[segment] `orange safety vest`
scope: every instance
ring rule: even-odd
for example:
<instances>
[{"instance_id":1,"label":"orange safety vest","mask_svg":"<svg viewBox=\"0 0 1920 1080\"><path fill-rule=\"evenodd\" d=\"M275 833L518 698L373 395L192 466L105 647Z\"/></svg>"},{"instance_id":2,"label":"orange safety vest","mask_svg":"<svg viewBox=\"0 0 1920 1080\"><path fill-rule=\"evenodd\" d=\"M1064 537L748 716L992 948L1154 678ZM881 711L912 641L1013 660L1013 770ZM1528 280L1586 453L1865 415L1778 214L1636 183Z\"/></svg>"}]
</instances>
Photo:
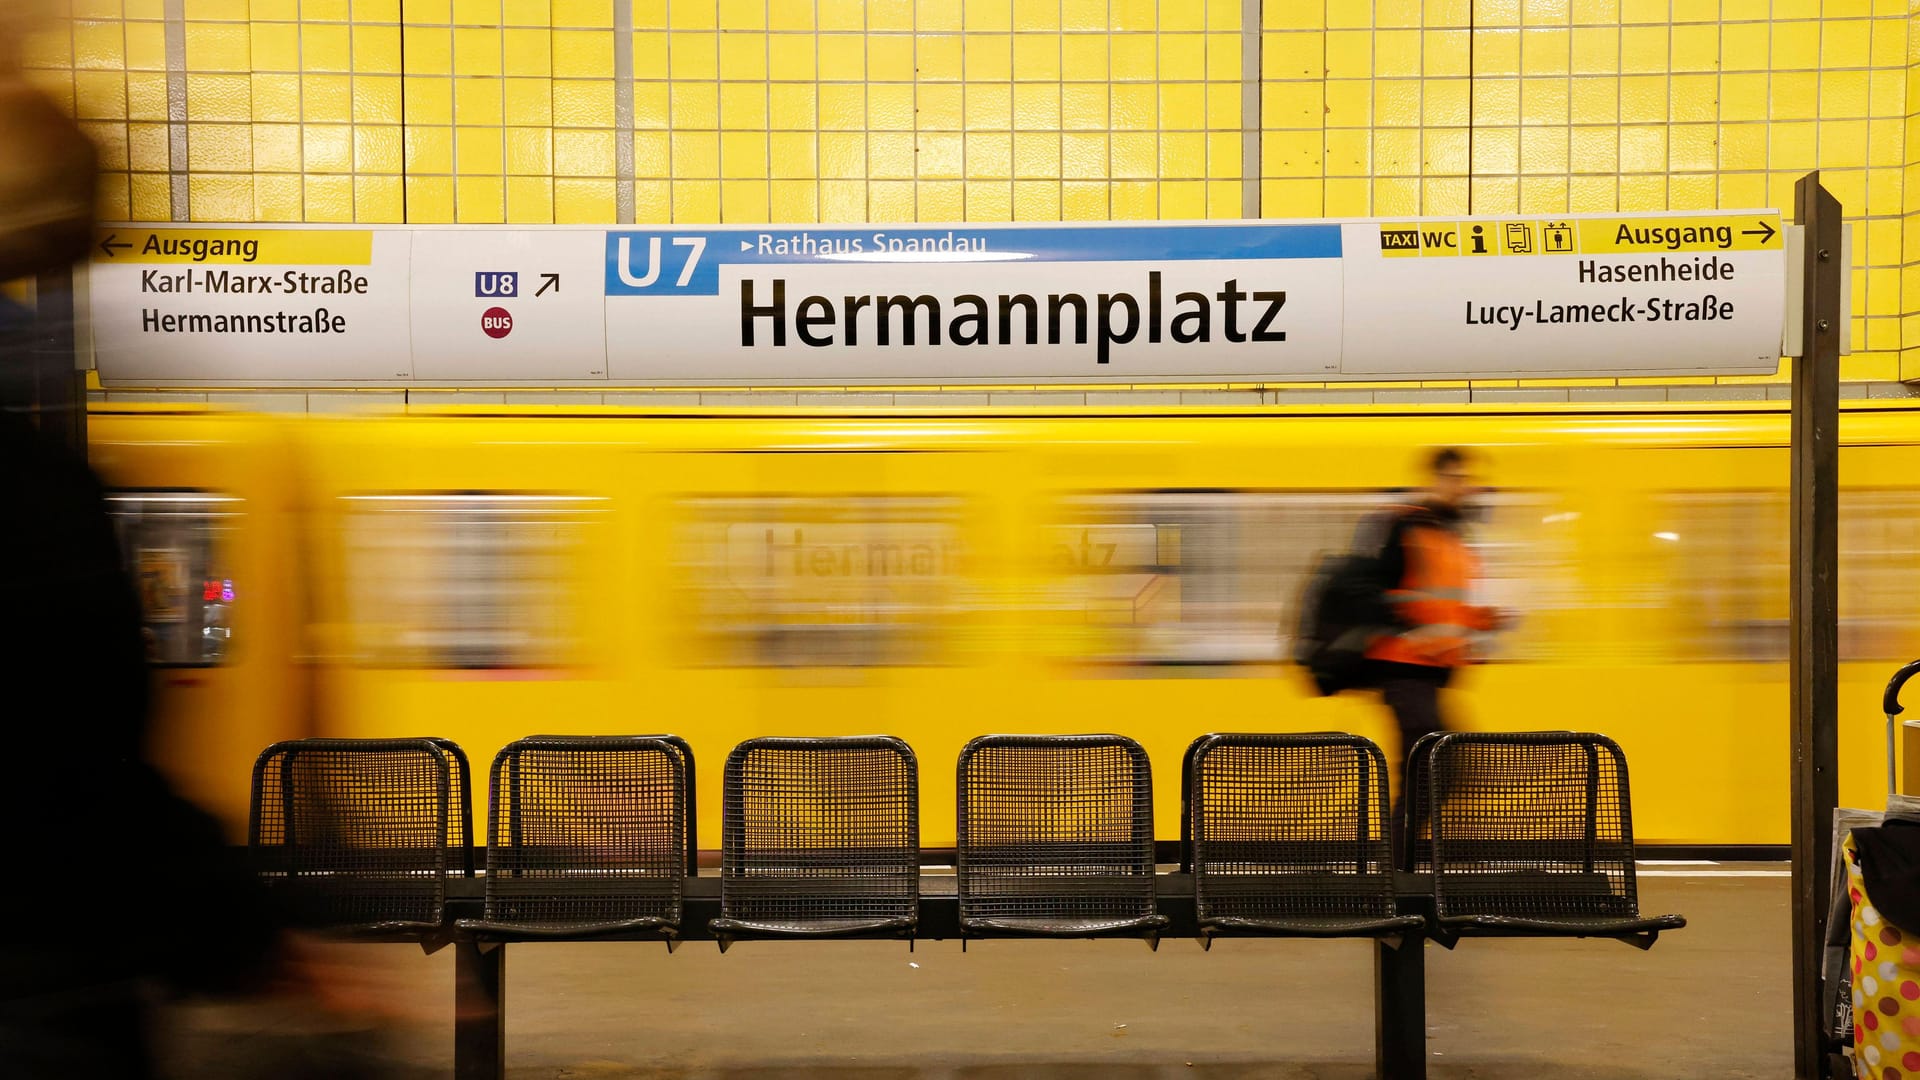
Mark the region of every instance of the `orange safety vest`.
<instances>
[{"instance_id":1,"label":"orange safety vest","mask_svg":"<svg viewBox=\"0 0 1920 1080\"><path fill-rule=\"evenodd\" d=\"M1428 666L1453 667L1470 663L1470 631L1492 629L1492 610L1467 603L1468 591L1479 570L1477 561L1458 530L1425 516L1404 526L1399 536L1404 556L1404 574L1397 588L1387 590L1386 597L1411 628L1376 640L1365 654L1371 659Z\"/></svg>"}]
</instances>

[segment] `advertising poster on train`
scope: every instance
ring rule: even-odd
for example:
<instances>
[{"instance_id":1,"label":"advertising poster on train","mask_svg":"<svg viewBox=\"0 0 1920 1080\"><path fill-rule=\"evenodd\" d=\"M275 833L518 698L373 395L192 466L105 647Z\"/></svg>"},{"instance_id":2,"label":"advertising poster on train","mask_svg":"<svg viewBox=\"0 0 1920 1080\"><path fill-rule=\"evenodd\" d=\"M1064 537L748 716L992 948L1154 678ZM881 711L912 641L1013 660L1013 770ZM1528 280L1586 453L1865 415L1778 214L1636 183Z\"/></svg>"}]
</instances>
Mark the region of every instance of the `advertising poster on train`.
<instances>
[{"instance_id":1,"label":"advertising poster on train","mask_svg":"<svg viewBox=\"0 0 1920 1080\"><path fill-rule=\"evenodd\" d=\"M1768 374L1778 369L1789 288L1785 229L1776 210L1401 221L658 226L102 226L83 292L93 360L105 385L724 385L1174 382L1569 376L1627 371L1645 375Z\"/></svg>"}]
</instances>

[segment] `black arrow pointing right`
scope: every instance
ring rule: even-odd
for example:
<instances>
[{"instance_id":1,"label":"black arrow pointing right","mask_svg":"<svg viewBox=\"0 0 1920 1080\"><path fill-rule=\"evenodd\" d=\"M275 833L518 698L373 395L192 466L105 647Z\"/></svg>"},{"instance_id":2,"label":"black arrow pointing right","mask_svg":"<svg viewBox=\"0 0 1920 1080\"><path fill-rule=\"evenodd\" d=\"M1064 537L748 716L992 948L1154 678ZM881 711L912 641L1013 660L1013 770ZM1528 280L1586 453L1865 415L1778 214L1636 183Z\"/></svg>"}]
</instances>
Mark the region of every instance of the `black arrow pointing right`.
<instances>
[{"instance_id":1,"label":"black arrow pointing right","mask_svg":"<svg viewBox=\"0 0 1920 1080\"><path fill-rule=\"evenodd\" d=\"M1756 235L1761 237L1760 243L1765 244L1775 236L1777 231L1767 221L1760 221L1761 229L1744 230L1741 235Z\"/></svg>"},{"instance_id":2,"label":"black arrow pointing right","mask_svg":"<svg viewBox=\"0 0 1920 1080\"><path fill-rule=\"evenodd\" d=\"M102 240L99 246L107 258L116 258L115 249L120 248L130 249L133 245L129 242L116 242L117 233L112 233Z\"/></svg>"}]
</instances>

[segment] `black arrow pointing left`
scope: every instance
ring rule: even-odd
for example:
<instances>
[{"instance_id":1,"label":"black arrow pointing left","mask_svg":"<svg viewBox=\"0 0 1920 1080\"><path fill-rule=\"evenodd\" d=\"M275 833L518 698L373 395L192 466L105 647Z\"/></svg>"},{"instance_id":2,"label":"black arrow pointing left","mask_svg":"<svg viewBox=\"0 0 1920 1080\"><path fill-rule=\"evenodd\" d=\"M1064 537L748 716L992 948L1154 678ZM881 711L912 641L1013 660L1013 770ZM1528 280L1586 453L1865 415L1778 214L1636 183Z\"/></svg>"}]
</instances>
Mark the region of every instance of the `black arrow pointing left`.
<instances>
[{"instance_id":1,"label":"black arrow pointing left","mask_svg":"<svg viewBox=\"0 0 1920 1080\"><path fill-rule=\"evenodd\" d=\"M556 273L547 273L542 275L540 288L535 293L536 297L543 295L551 289L557 292L560 284L560 275Z\"/></svg>"},{"instance_id":2,"label":"black arrow pointing left","mask_svg":"<svg viewBox=\"0 0 1920 1080\"><path fill-rule=\"evenodd\" d=\"M129 242L116 242L118 233L112 233L102 240L99 246L107 258L116 258L115 249L119 248L130 249L133 245Z\"/></svg>"}]
</instances>

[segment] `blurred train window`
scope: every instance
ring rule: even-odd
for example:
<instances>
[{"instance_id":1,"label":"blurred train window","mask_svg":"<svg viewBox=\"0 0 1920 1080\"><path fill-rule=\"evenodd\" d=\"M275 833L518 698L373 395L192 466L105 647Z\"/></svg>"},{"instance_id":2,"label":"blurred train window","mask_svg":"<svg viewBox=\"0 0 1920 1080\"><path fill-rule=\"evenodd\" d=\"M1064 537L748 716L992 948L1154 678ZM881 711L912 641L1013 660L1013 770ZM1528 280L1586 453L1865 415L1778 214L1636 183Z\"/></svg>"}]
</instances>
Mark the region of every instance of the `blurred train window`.
<instances>
[{"instance_id":1,"label":"blurred train window","mask_svg":"<svg viewBox=\"0 0 1920 1080\"><path fill-rule=\"evenodd\" d=\"M703 661L729 666L808 667L915 665L938 662L939 626L959 604L965 553L958 525L959 500L943 497L849 495L841 497L698 497L684 500L676 548L676 569Z\"/></svg>"},{"instance_id":2,"label":"blurred train window","mask_svg":"<svg viewBox=\"0 0 1920 1080\"><path fill-rule=\"evenodd\" d=\"M1780 662L1788 657L1789 526L1787 493L1780 491L1670 493L1659 497L1657 529L1650 540L1669 562L1670 609L1676 613L1686 656L1699 660ZM1920 605L1920 490L1850 489L1839 495L1839 542L1842 571L1839 583L1839 647L1842 660L1899 660L1911 658L1920 644L1912 614Z\"/></svg>"},{"instance_id":3,"label":"blurred train window","mask_svg":"<svg viewBox=\"0 0 1920 1080\"><path fill-rule=\"evenodd\" d=\"M1300 596L1321 556L1350 549L1363 516L1406 497L1383 491L1306 492L1160 491L1080 495L1067 499L1044 541L1053 586L1047 608L1054 616L1088 626L1076 651L1095 662L1170 665L1274 663L1290 656ZM1535 610L1557 602L1568 559L1545 527L1553 522L1541 495L1498 492L1482 497L1482 520L1469 527L1469 541L1483 560L1480 602ZM1534 658L1525 636L1498 635L1483 645L1493 659Z\"/></svg>"},{"instance_id":4,"label":"blurred train window","mask_svg":"<svg viewBox=\"0 0 1920 1080\"><path fill-rule=\"evenodd\" d=\"M194 491L117 491L108 494L108 506L128 570L136 586L143 610L144 631L150 663L163 666L200 666L220 664L227 659L232 640L231 612L239 594L223 563L221 548L239 513L239 499Z\"/></svg>"},{"instance_id":5,"label":"blurred train window","mask_svg":"<svg viewBox=\"0 0 1920 1080\"><path fill-rule=\"evenodd\" d=\"M580 638L580 559L588 528L608 507L598 497L504 493L358 495L343 497L348 607L358 654L369 665L429 668L561 667L575 659Z\"/></svg>"}]
</instances>

